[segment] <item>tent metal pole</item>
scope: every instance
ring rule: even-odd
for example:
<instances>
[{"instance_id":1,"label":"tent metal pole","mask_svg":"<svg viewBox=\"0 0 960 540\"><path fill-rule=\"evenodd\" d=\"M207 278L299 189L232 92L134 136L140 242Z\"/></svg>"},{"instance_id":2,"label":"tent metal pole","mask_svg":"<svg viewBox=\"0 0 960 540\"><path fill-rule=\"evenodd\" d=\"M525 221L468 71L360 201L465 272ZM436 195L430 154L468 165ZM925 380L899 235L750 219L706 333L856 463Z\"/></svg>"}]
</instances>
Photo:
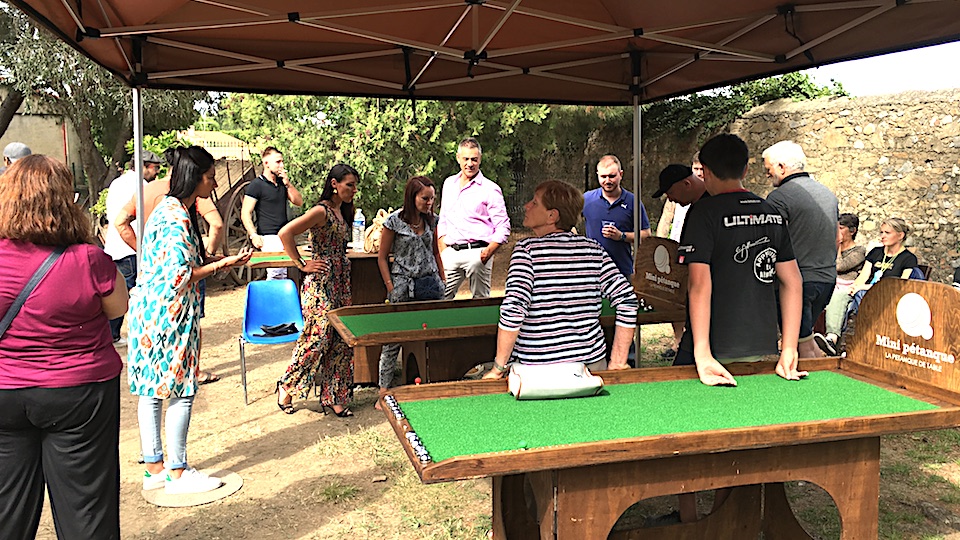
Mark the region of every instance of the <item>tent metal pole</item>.
<instances>
[{"instance_id":1,"label":"tent metal pole","mask_svg":"<svg viewBox=\"0 0 960 540\"><path fill-rule=\"evenodd\" d=\"M136 182L137 242L137 264L138 274L142 266L142 244L145 221L143 217L144 213L143 158L143 115L142 92L139 87L132 87L132 109L134 144L134 169L136 176L140 181Z\"/></svg>"},{"instance_id":2,"label":"tent metal pole","mask_svg":"<svg viewBox=\"0 0 960 540\"><path fill-rule=\"evenodd\" d=\"M641 129L640 82L639 55L634 55L634 74L633 113L633 190L635 198L635 204L633 216L634 226L633 256L634 260L634 269L636 272L636 259L640 243L640 208L642 204L641 197ZM637 324L634 338L635 352L635 366L639 367L641 356L641 326ZM636 277L634 274L634 282Z\"/></svg>"}]
</instances>

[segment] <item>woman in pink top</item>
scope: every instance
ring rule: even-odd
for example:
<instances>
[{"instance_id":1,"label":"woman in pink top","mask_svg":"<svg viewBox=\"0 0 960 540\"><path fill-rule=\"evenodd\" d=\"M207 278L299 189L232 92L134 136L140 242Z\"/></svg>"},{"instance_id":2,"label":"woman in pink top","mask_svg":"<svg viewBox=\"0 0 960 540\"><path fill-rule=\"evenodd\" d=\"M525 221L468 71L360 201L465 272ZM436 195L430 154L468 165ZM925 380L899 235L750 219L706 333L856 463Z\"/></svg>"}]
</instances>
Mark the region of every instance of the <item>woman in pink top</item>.
<instances>
[{"instance_id":1,"label":"woman in pink top","mask_svg":"<svg viewBox=\"0 0 960 540\"><path fill-rule=\"evenodd\" d=\"M108 320L126 312L127 292L124 281L110 257L92 243L91 226L83 209L73 203L73 177L64 165L43 155L33 155L16 161L0 178L0 292L0 317L5 314L33 274L57 245L67 248L32 292L0 340L0 539L33 539L36 535L46 486L49 494L58 539L119 539L119 375L123 365L113 346Z\"/></svg>"}]
</instances>

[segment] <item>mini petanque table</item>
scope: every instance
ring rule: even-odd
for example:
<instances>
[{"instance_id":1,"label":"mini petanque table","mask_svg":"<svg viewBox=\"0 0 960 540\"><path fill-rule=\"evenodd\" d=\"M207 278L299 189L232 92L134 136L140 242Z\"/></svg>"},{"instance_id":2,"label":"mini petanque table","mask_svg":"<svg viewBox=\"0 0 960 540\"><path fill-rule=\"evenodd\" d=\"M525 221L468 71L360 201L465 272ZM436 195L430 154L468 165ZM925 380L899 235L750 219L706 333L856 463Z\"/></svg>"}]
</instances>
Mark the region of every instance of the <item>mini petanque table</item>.
<instances>
[{"instance_id":1,"label":"mini petanque table","mask_svg":"<svg viewBox=\"0 0 960 540\"><path fill-rule=\"evenodd\" d=\"M380 403L403 448L424 484L492 476L494 538L503 539L706 538L810 538L792 515L781 483L798 480L816 483L831 495L841 515L843 539L877 538L880 435L960 426L960 389L955 363L960 347L954 337L960 329L960 292L941 284L890 279L874 285L860 308L857 334L846 357L803 362L812 375L801 381L784 381L773 374L773 363L735 364L729 367L739 379L737 388L700 385L694 367L658 368L599 373L607 383L601 396L568 400L517 401L507 394L505 381L467 381L393 388ZM735 488L720 509L695 522L609 534L618 517L636 501L658 496L723 488Z\"/></svg>"},{"instance_id":2,"label":"mini petanque table","mask_svg":"<svg viewBox=\"0 0 960 540\"><path fill-rule=\"evenodd\" d=\"M380 346L390 343L401 343L401 383L410 383L418 374L424 383L461 379L466 372L479 363L491 361L495 355L497 327L501 298L405 303L389 305L356 305L331 311L327 319L354 350L354 383L377 383ZM678 243L668 239L650 238L644 240L637 254L633 284L638 297L655 309L651 312L639 312L637 320L638 325L683 322L686 316L686 267L669 263L676 260ZM615 317L612 309L606 305L600 319L609 343L612 338Z\"/></svg>"},{"instance_id":3,"label":"mini petanque table","mask_svg":"<svg viewBox=\"0 0 960 540\"><path fill-rule=\"evenodd\" d=\"M328 320L355 352L354 383L377 382L380 346L391 343L402 343L401 382L406 383L413 381L414 369L424 383L461 379L466 372L479 363L492 360L495 353L497 328L501 298L419 302L344 307L328 312ZM682 307L662 304L664 309L638 313L637 324L654 324L685 320L685 311ZM606 332L612 331L615 323L615 312L606 302L599 319ZM376 356L371 353L371 349L376 350Z\"/></svg>"}]
</instances>

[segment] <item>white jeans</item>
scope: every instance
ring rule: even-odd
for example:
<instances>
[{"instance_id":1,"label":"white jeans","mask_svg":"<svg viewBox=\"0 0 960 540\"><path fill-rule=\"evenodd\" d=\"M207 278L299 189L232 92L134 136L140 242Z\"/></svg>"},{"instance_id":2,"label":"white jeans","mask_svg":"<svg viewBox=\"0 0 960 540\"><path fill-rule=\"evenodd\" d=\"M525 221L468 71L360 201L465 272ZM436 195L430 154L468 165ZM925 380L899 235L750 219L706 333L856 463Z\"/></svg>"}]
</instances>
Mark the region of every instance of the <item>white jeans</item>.
<instances>
[{"instance_id":1,"label":"white jeans","mask_svg":"<svg viewBox=\"0 0 960 540\"><path fill-rule=\"evenodd\" d=\"M481 253L484 248L462 249L458 251L450 247L446 247L441 253L441 258L445 272L445 288L444 299L453 299L465 278L469 278L469 284L471 292L474 298L484 298L490 296L493 259L492 255L485 264L481 262Z\"/></svg>"},{"instance_id":2,"label":"white jeans","mask_svg":"<svg viewBox=\"0 0 960 540\"><path fill-rule=\"evenodd\" d=\"M280 252L284 251L283 245L278 235L262 235L263 242L262 251L267 252ZM267 280L286 279L287 277L287 268L267 268Z\"/></svg>"}]
</instances>

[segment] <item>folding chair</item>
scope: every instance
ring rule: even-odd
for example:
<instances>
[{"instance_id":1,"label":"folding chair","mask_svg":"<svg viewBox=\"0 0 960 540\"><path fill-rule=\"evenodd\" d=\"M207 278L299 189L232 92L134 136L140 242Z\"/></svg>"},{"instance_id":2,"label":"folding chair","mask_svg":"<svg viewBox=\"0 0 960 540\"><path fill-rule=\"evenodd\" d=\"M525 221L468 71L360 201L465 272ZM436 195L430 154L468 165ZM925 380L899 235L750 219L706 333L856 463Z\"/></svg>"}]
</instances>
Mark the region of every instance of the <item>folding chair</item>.
<instances>
[{"instance_id":1,"label":"folding chair","mask_svg":"<svg viewBox=\"0 0 960 540\"><path fill-rule=\"evenodd\" d=\"M291 279L283 280L255 281L248 283L242 331L239 341L241 370L245 406L248 402L245 355L245 344L275 344L292 342L297 340L304 327L304 322L297 287ZM297 330L295 333L279 336L264 335L263 326L272 326L294 322Z\"/></svg>"}]
</instances>

